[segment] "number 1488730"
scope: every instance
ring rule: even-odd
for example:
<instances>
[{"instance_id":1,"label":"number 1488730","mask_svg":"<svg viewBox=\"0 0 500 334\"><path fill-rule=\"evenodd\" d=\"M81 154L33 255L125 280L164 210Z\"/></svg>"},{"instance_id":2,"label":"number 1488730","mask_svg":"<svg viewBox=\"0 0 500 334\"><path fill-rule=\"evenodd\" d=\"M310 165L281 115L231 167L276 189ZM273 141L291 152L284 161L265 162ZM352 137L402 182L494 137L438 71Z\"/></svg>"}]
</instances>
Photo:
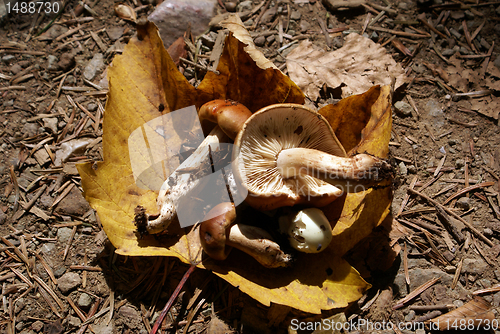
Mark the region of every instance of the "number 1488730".
<instances>
[{"instance_id":1,"label":"number 1488730","mask_svg":"<svg viewBox=\"0 0 500 334\"><path fill-rule=\"evenodd\" d=\"M49 14L58 13L60 9L60 6L58 2L54 2L36 1L28 2L22 1L16 2L14 1L10 2L9 0L6 4L7 13L22 14L27 14L44 13Z\"/></svg>"}]
</instances>

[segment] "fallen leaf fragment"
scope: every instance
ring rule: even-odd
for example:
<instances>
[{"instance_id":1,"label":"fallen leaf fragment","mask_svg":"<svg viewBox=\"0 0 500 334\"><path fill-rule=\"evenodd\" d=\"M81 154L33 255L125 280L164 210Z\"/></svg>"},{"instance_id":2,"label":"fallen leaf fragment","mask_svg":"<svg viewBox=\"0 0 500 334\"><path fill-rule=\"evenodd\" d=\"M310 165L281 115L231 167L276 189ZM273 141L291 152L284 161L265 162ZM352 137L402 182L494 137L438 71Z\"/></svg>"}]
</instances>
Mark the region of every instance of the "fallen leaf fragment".
<instances>
[{"instance_id":1,"label":"fallen leaf fragment","mask_svg":"<svg viewBox=\"0 0 500 334\"><path fill-rule=\"evenodd\" d=\"M287 68L290 77L313 102L318 99L320 90L324 84L331 88L341 87L343 98L356 94L363 93L375 85L390 85L392 78L396 79L395 90L406 82L406 76L403 69L387 52L383 47L369 39L352 32L345 39L343 48L329 52L315 47L309 39L301 42L298 47L291 51L286 59Z\"/></svg>"},{"instance_id":2,"label":"fallen leaf fragment","mask_svg":"<svg viewBox=\"0 0 500 334\"><path fill-rule=\"evenodd\" d=\"M120 18L126 20L136 23L137 23L137 17L135 11L129 6L122 3L116 3L114 7L115 14Z\"/></svg>"},{"instance_id":3,"label":"fallen leaf fragment","mask_svg":"<svg viewBox=\"0 0 500 334\"><path fill-rule=\"evenodd\" d=\"M475 298L462 306L456 309L431 320L429 321L436 327L431 327L432 329L447 330L457 330L472 329L477 330L481 328L493 328L492 322L495 321L495 316L491 309L491 306L484 298L477 296Z\"/></svg>"}]
</instances>

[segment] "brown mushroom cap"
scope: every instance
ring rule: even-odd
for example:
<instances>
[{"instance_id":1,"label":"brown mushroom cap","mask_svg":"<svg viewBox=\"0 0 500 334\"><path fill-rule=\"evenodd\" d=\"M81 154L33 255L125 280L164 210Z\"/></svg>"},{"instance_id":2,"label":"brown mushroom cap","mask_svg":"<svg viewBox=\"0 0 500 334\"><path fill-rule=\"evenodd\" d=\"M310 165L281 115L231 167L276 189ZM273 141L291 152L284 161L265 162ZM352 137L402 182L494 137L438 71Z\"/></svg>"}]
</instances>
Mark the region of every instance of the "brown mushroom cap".
<instances>
[{"instance_id":1,"label":"brown mushroom cap","mask_svg":"<svg viewBox=\"0 0 500 334\"><path fill-rule=\"evenodd\" d=\"M252 115L251 111L242 104L238 102L230 100L223 100L219 99L208 102L201 106L198 115L201 122L207 120L218 125L227 136L234 140L234 139L240 130L245 121Z\"/></svg>"},{"instance_id":2,"label":"brown mushroom cap","mask_svg":"<svg viewBox=\"0 0 500 334\"><path fill-rule=\"evenodd\" d=\"M252 115L245 123L235 140L235 145L239 150L233 150L234 164L233 169L248 190L249 194L246 200L251 206L261 210L270 210L284 206L290 206L301 203L307 203L314 206L322 206L327 205L342 194L342 190L328 183L310 175L302 174L292 178L283 178L277 167L276 160L279 154L283 150L297 147L314 149L336 156L347 157L346 152L336 137L331 127L323 116L303 105L291 104L276 104L261 109Z\"/></svg>"},{"instance_id":3,"label":"brown mushroom cap","mask_svg":"<svg viewBox=\"0 0 500 334\"><path fill-rule=\"evenodd\" d=\"M229 202L224 202L211 209L207 215L214 218L203 221L200 227L200 238L203 249L211 258L218 260L225 260L229 254L232 247L226 245L229 234L230 228L236 218L236 213L234 205Z\"/></svg>"}]
</instances>

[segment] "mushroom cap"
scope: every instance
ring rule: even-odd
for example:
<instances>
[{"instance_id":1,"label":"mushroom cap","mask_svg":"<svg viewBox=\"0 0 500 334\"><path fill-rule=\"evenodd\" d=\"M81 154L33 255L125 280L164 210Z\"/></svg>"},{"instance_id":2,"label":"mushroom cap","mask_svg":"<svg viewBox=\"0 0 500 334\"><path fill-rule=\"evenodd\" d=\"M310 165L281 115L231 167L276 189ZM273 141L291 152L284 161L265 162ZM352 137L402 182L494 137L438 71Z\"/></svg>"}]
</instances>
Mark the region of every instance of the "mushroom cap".
<instances>
[{"instance_id":1,"label":"mushroom cap","mask_svg":"<svg viewBox=\"0 0 500 334\"><path fill-rule=\"evenodd\" d=\"M235 147L233 151L233 170L241 183L248 189L247 203L258 210L270 210L284 206L291 206L302 203L306 203L318 207L325 206L340 196L343 192L338 188L317 178L304 174L292 178L284 179L278 170L276 161L279 153L283 150L291 148L307 148L319 150L336 156L347 157L346 153L326 119L321 115L305 106L296 104L274 104L261 109L252 115L245 123L235 139Z\"/></svg>"},{"instance_id":2,"label":"mushroom cap","mask_svg":"<svg viewBox=\"0 0 500 334\"><path fill-rule=\"evenodd\" d=\"M233 203L227 202L219 204L210 210L206 217L214 217L202 222L200 226L200 240L204 251L212 258L218 260L225 260L229 254L232 247L225 245L229 235L230 228L236 218L236 212Z\"/></svg>"}]
</instances>

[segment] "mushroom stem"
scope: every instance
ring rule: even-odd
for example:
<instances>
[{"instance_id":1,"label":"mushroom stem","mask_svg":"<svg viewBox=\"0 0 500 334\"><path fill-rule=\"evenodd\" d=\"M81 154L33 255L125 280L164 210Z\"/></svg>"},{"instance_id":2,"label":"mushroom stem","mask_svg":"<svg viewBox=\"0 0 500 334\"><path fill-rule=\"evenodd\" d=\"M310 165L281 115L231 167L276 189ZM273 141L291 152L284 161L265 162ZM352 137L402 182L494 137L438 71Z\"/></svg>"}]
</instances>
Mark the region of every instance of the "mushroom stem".
<instances>
[{"instance_id":1,"label":"mushroom stem","mask_svg":"<svg viewBox=\"0 0 500 334\"><path fill-rule=\"evenodd\" d=\"M270 268L286 267L286 266L290 265L292 259L290 255L283 252L278 244L273 241L269 233L262 229L254 226L239 224L235 224L230 228L229 235L226 241L226 245L236 248L252 256L261 264L265 267Z\"/></svg>"},{"instance_id":2,"label":"mushroom stem","mask_svg":"<svg viewBox=\"0 0 500 334\"><path fill-rule=\"evenodd\" d=\"M226 143L230 141L227 135L223 132L219 126L216 126L200 145L164 182L159 192L157 203L160 208L159 214L155 215L148 215L148 220L146 228L147 233L152 234L160 233L166 230L177 214L175 204L178 199L188 193L191 189L202 186L201 182L203 182L204 178L193 178L192 175L196 170L202 168L204 163L208 159L209 151L209 145L213 151L218 149L220 143Z\"/></svg>"},{"instance_id":3,"label":"mushroom stem","mask_svg":"<svg viewBox=\"0 0 500 334\"><path fill-rule=\"evenodd\" d=\"M202 187L203 178L197 178L193 177L194 174L204 168L204 164L207 160L209 155L209 145L212 151L216 151L219 147L219 143L227 143L234 139L239 130L243 124L252 114L250 110L241 104L237 102L229 100L215 100L206 103L200 107L198 114L201 121L206 120L213 122L217 124L199 146L164 182L159 192L157 200L157 204L160 208L160 213L152 215L143 213L143 216L138 217L136 213L135 221L139 231L145 231L150 234L156 234L165 231L177 214L175 204L179 199L196 187Z\"/></svg>"},{"instance_id":4,"label":"mushroom stem","mask_svg":"<svg viewBox=\"0 0 500 334\"><path fill-rule=\"evenodd\" d=\"M276 162L278 170L284 178L290 178L302 174L306 174L325 181L336 186L342 186L346 192L355 192L365 190L365 186L382 180L387 178L391 175L392 167L384 160L368 154L359 154L351 158L342 157L329 154L318 150L305 148L291 148L282 150L279 154ZM347 181L355 181L355 184L350 185Z\"/></svg>"}]
</instances>

